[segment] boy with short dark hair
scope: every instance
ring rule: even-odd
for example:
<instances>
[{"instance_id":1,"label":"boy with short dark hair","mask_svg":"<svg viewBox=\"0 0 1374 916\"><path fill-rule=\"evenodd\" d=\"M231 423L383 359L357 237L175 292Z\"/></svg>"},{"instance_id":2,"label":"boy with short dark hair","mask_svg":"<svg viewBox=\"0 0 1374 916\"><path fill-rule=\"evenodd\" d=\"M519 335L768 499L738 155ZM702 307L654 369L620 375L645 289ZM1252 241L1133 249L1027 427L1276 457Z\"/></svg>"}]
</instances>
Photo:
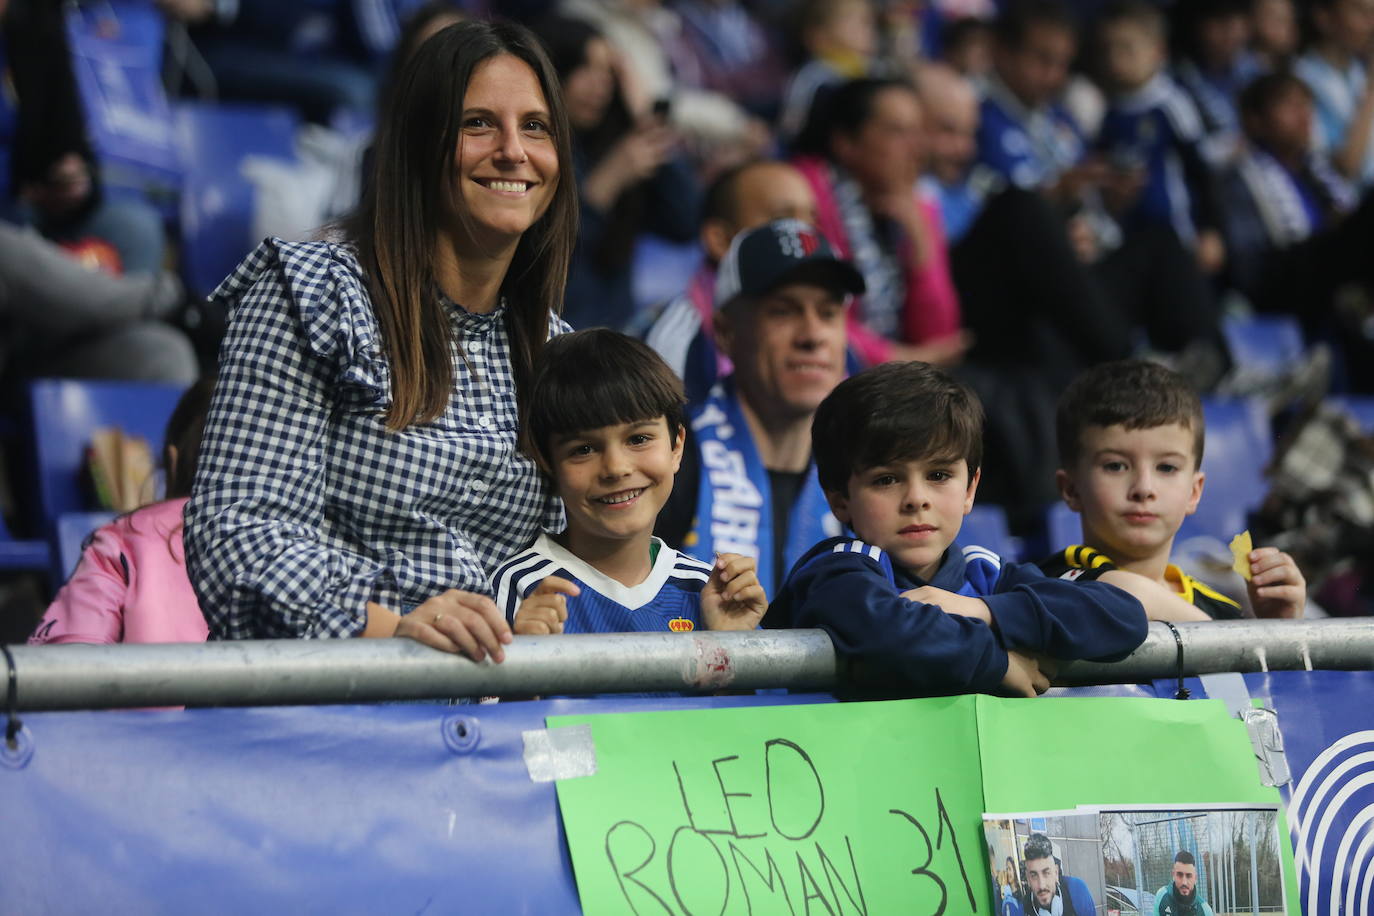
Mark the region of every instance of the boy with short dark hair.
<instances>
[{"instance_id":1,"label":"boy with short dark hair","mask_svg":"<svg viewBox=\"0 0 1374 916\"><path fill-rule=\"evenodd\" d=\"M982 408L969 388L927 363L888 363L845 380L819 407L812 428L813 450L820 482L834 514L856 534L819 542L797 563L770 611L795 626L827 629L841 655L854 660L856 678L888 693L925 694L1007 691L1028 697L1048 687L1032 652L1060 658L1122 658L1145 638L1146 618L1137 599L1104 583L1069 583L1046 578L1032 565L1008 563L984 548L955 545L963 517L972 507L981 472Z\"/></svg>"},{"instance_id":2,"label":"boy with short dark hair","mask_svg":"<svg viewBox=\"0 0 1374 916\"><path fill-rule=\"evenodd\" d=\"M768 605L751 557L721 553L711 565L678 553L653 536L654 520L672 488L682 455L684 437L682 384L672 371L648 345L608 329L595 329L557 336L546 345L532 385L529 414L524 421L526 447L549 476L565 507L567 526L559 535L541 534L531 547L499 567L491 581L497 602L518 634L666 631L755 629Z\"/></svg>"},{"instance_id":3,"label":"boy with short dark hair","mask_svg":"<svg viewBox=\"0 0 1374 916\"><path fill-rule=\"evenodd\" d=\"M1137 573L1214 619L1240 618L1240 605L1168 563L1174 538L1185 517L1195 511L1203 491L1204 475L1200 468L1205 435L1202 402L1181 376L1158 364L1142 360L1126 360L1097 366L1077 378L1062 395L1057 410L1057 434L1061 465L1056 475L1063 500L1082 517L1083 544L1069 547L1040 564L1045 574L1081 581L1119 570ZM1248 554L1251 576L1247 586L1257 617L1301 617L1305 603L1305 582L1291 556L1272 547L1260 547Z\"/></svg>"}]
</instances>

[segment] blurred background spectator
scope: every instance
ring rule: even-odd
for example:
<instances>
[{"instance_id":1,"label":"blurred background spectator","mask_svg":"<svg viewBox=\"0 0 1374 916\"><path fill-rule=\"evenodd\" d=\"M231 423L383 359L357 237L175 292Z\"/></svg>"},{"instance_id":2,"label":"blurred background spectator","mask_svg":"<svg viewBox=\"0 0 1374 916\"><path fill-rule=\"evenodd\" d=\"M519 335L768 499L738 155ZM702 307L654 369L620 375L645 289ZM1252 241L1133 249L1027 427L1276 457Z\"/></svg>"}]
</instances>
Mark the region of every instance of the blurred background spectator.
<instances>
[{"instance_id":1,"label":"blurred background spectator","mask_svg":"<svg viewBox=\"0 0 1374 916\"><path fill-rule=\"evenodd\" d=\"M213 73L221 97L232 100L277 101L297 106L308 119L324 122L340 110L369 117L375 106L378 68L394 50L404 19L419 6L418 0L206 0L198 6L191 0L171 0L175 14L196 24L191 34Z\"/></svg>"},{"instance_id":2,"label":"blurred background spectator","mask_svg":"<svg viewBox=\"0 0 1374 916\"><path fill-rule=\"evenodd\" d=\"M1374 181L1374 86L1369 77L1371 65L1374 61L1374 0L1313 0L1308 12L1311 36L1308 49L1295 63L1295 71L1311 89L1315 106L1314 147L1328 157L1340 173L1359 187L1368 188Z\"/></svg>"},{"instance_id":3,"label":"blurred background spectator","mask_svg":"<svg viewBox=\"0 0 1374 916\"><path fill-rule=\"evenodd\" d=\"M681 151L679 137L662 106L633 111L622 87L624 69L606 38L586 21L555 17L539 21L535 29L548 47L551 60L564 87L573 138L575 176L580 196L580 228L564 304L564 317L577 329L604 325L621 331L631 323L635 312L631 286L631 262L637 237L650 232L676 242L689 242L695 235L699 197L696 177Z\"/></svg>"},{"instance_id":4,"label":"blurred background spectator","mask_svg":"<svg viewBox=\"0 0 1374 916\"><path fill-rule=\"evenodd\" d=\"M694 402L705 397L716 380L729 374L732 368L729 359L715 344L714 297L718 266L736 234L777 219L796 219L813 225L817 222L815 196L803 175L787 163L769 160L757 160L732 169L717 177L705 194L699 236L703 260L684 291L669 301L654 317L644 338L682 379L688 400Z\"/></svg>"}]
</instances>

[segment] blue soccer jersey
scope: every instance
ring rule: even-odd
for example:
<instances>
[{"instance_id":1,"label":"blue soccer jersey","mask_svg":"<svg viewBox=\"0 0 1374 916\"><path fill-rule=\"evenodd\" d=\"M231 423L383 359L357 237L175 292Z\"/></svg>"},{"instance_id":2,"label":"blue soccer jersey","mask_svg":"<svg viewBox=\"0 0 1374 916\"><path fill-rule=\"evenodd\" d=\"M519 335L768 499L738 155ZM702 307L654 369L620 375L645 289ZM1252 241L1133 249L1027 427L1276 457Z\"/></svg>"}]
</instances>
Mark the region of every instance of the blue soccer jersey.
<instances>
[{"instance_id":1,"label":"blue soccer jersey","mask_svg":"<svg viewBox=\"0 0 1374 916\"><path fill-rule=\"evenodd\" d=\"M678 553L655 538L659 550L648 577L638 585L627 586L606 576L562 547L546 534L541 534L532 546L499 567L491 580L496 602L512 624L521 603L547 576L556 576L577 583L582 593L567 599L568 616L564 626L564 633L687 632L700 627L700 594L711 573L712 565Z\"/></svg>"},{"instance_id":2,"label":"blue soccer jersey","mask_svg":"<svg viewBox=\"0 0 1374 916\"><path fill-rule=\"evenodd\" d=\"M1135 92L1111 100L1099 129L1098 144L1111 163L1119 167L1142 168L1145 174L1145 185L1131 215L1145 223L1170 226L1183 242L1191 243L1197 232L1191 183L1206 180L1200 145L1203 138L1202 120L1189 96L1168 76L1161 73Z\"/></svg>"},{"instance_id":3,"label":"blue soccer jersey","mask_svg":"<svg viewBox=\"0 0 1374 916\"><path fill-rule=\"evenodd\" d=\"M977 138L979 163L1005 178L1012 185L1029 190L1035 190L1054 184L1062 174L1078 164L1087 152L1086 142L1080 129L1067 110L1056 104L1033 110L1022 105L1004 85L995 79L990 82L981 104Z\"/></svg>"}]
</instances>

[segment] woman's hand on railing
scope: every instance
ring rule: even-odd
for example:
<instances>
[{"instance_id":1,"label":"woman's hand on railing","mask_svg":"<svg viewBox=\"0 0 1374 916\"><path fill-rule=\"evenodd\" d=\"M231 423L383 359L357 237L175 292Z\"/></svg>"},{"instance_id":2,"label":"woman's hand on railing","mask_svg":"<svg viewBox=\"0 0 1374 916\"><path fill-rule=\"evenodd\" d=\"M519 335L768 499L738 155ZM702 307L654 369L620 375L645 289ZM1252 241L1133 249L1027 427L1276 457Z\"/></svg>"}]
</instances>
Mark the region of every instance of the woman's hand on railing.
<instances>
[{"instance_id":1,"label":"woman's hand on railing","mask_svg":"<svg viewBox=\"0 0 1374 916\"><path fill-rule=\"evenodd\" d=\"M394 636L410 638L436 649L466 656L479 662L488 657L497 664L504 660L503 646L510 643L512 636L509 624L490 597L453 588L429 599L401 618L395 630Z\"/></svg>"}]
</instances>

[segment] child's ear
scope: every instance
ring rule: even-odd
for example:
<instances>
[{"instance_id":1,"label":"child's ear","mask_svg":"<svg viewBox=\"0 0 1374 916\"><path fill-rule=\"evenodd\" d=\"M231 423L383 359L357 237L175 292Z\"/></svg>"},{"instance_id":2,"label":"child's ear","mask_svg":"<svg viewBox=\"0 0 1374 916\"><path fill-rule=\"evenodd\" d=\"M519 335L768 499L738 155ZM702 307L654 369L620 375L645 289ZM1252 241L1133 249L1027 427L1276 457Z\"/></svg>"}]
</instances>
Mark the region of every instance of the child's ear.
<instances>
[{"instance_id":1,"label":"child's ear","mask_svg":"<svg viewBox=\"0 0 1374 916\"><path fill-rule=\"evenodd\" d=\"M1055 471L1056 481L1061 497L1067 506L1074 512L1081 512L1081 503L1073 476L1067 469L1061 468Z\"/></svg>"},{"instance_id":2,"label":"child's ear","mask_svg":"<svg viewBox=\"0 0 1374 916\"><path fill-rule=\"evenodd\" d=\"M844 525L849 526L851 522L851 516L848 509L848 500L847 493L827 490L824 494L833 516Z\"/></svg>"},{"instance_id":3,"label":"child's ear","mask_svg":"<svg viewBox=\"0 0 1374 916\"><path fill-rule=\"evenodd\" d=\"M680 469L684 451L685 441L685 425L680 424L677 430L672 450L673 454L673 471L675 475Z\"/></svg>"},{"instance_id":4,"label":"child's ear","mask_svg":"<svg viewBox=\"0 0 1374 916\"><path fill-rule=\"evenodd\" d=\"M1200 501L1203 492L1205 480L1205 474L1200 470L1195 472L1192 488L1186 508L1186 514L1190 515L1194 514Z\"/></svg>"},{"instance_id":5,"label":"child's ear","mask_svg":"<svg viewBox=\"0 0 1374 916\"><path fill-rule=\"evenodd\" d=\"M969 480L966 495L963 506L963 514L968 515L974 504L977 489L981 479L981 467L973 472Z\"/></svg>"}]
</instances>

